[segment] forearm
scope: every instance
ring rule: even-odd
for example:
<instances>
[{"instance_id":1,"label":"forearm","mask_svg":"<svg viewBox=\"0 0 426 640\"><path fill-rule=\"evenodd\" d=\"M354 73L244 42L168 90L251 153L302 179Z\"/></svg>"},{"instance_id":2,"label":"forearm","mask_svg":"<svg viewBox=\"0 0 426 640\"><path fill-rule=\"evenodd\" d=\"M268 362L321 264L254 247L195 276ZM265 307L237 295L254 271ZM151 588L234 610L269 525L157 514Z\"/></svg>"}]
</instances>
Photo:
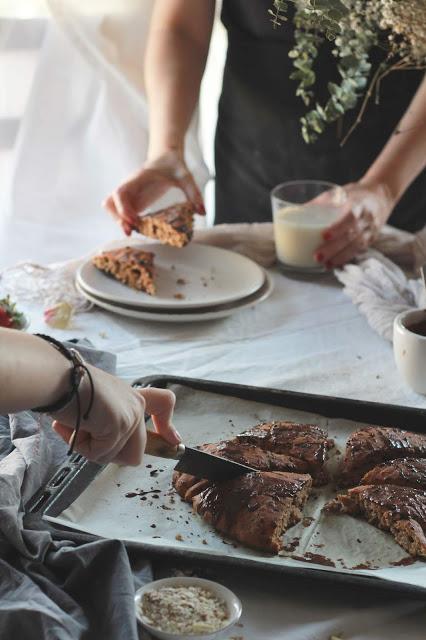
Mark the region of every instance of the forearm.
<instances>
[{"instance_id":1,"label":"forearm","mask_svg":"<svg viewBox=\"0 0 426 640\"><path fill-rule=\"evenodd\" d=\"M40 338L9 329L0 329L0 414L10 413L55 403L69 391L71 364L54 348Z\"/></svg>"},{"instance_id":2,"label":"forearm","mask_svg":"<svg viewBox=\"0 0 426 640\"><path fill-rule=\"evenodd\" d=\"M362 179L361 183L367 186L372 185L383 185L394 203L397 203L411 183L426 166L426 78L425 78L398 126L396 131L391 137L378 157Z\"/></svg>"},{"instance_id":3,"label":"forearm","mask_svg":"<svg viewBox=\"0 0 426 640\"><path fill-rule=\"evenodd\" d=\"M149 108L150 139L149 143L148 160L168 150L183 151L184 139L198 99L201 82L205 67L214 15L214 1L208 0L199 1L185 0L186 6L177 0L157 0L149 37L145 68L145 76ZM199 29L194 31L194 24Z\"/></svg>"}]
</instances>

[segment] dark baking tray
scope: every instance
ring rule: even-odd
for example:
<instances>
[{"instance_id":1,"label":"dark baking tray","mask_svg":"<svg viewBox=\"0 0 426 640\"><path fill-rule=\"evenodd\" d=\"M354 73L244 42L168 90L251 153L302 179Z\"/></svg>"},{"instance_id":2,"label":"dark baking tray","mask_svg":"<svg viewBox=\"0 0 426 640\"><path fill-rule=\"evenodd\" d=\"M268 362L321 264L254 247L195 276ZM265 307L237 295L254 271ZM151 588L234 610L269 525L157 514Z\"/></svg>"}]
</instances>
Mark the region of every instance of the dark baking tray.
<instances>
[{"instance_id":1,"label":"dark baking tray","mask_svg":"<svg viewBox=\"0 0 426 640\"><path fill-rule=\"evenodd\" d=\"M173 385L180 385L196 391L204 391L266 404L313 413L330 418L338 418L370 424L391 426L426 433L426 409L422 409L311 394L275 389L165 375L156 375L140 378L134 381L133 386L138 387L155 386L161 388L167 388ZM39 513L43 516L57 517L75 501L104 467L88 461L78 454L74 454L57 470L51 480L34 495L26 505L26 512ZM418 586L409 585L395 581L387 581L371 576L365 576L354 574L343 574L330 570L319 571L303 567L271 566L267 570L279 571L291 575L353 585L365 586L408 593L425 595L426 589ZM206 560L206 555L195 552L170 550L166 546L160 553L169 554L195 560ZM223 556L219 562L251 568L259 568L257 561ZM152 548L147 545L131 545L140 547L152 552ZM155 554L160 551L156 547ZM218 562L215 556L214 563Z\"/></svg>"}]
</instances>

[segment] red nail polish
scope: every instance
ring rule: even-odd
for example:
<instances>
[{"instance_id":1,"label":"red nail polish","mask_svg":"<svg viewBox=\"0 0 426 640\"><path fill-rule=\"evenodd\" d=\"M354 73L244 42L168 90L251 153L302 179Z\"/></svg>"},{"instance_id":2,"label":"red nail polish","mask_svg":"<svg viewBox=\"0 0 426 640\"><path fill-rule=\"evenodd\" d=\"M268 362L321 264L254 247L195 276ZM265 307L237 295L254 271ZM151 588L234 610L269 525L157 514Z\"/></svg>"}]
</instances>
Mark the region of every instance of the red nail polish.
<instances>
[{"instance_id":1,"label":"red nail polish","mask_svg":"<svg viewBox=\"0 0 426 640\"><path fill-rule=\"evenodd\" d=\"M323 233L323 237L325 241L330 241L332 239L333 235L330 231L326 231Z\"/></svg>"},{"instance_id":2,"label":"red nail polish","mask_svg":"<svg viewBox=\"0 0 426 640\"><path fill-rule=\"evenodd\" d=\"M324 258L324 256L321 252L317 252L315 255L315 259L319 262L323 262Z\"/></svg>"},{"instance_id":3,"label":"red nail polish","mask_svg":"<svg viewBox=\"0 0 426 640\"><path fill-rule=\"evenodd\" d=\"M200 204L198 208L200 214L202 215L206 215L206 211L204 205L202 204Z\"/></svg>"},{"instance_id":4,"label":"red nail polish","mask_svg":"<svg viewBox=\"0 0 426 640\"><path fill-rule=\"evenodd\" d=\"M330 270L331 268L332 270L333 266L332 261L327 261L325 264L326 268Z\"/></svg>"}]
</instances>

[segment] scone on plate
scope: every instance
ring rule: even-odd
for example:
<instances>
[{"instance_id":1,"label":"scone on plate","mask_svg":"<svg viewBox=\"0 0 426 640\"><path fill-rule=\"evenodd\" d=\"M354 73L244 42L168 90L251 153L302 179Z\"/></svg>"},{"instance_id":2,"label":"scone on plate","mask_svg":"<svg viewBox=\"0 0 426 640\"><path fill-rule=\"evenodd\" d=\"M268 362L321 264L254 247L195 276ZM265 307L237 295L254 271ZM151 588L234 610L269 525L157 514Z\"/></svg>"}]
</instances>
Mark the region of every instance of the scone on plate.
<instances>
[{"instance_id":1,"label":"scone on plate","mask_svg":"<svg viewBox=\"0 0 426 640\"><path fill-rule=\"evenodd\" d=\"M125 247L118 249L104 251L91 259L95 267L126 285L134 289L145 292L151 295L155 295L156 291L154 280L154 254L134 247Z\"/></svg>"},{"instance_id":2,"label":"scone on plate","mask_svg":"<svg viewBox=\"0 0 426 640\"><path fill-rule=\"evenodd\" d=\"M163 244L166 244L174 247L181 248L188 244L192 238L193 232L193 216L195 212L192 204L188 202L182 204L178 204L140 217L137 229L140 233L148 237L158 240Z\"/></svg>"}]
</instances>

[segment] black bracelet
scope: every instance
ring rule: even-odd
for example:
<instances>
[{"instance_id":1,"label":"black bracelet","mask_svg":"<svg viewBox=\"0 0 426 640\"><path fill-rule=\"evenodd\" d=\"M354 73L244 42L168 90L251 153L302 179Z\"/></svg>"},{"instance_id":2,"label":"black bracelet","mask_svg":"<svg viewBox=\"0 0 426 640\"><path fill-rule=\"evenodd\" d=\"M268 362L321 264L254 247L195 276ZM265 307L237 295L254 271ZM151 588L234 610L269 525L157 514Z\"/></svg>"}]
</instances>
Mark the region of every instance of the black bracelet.
<instances>
[{"instance_id":1,"label":"black bracelet","mask_svg":"<svg viewBox=\"0 0 426 640\"><path fill-rule=\"evenodd\" d=\"M73 451L76 438L78 434L82 416L84 420L88 419L93 404L94 396L94 386L92 376L81 356L75 349L68 349L60 342L50 336L42 334L33 334L48 342L55 348L68 360L72 363L72 367L70 371L70 390L60 398L57 402L47 406L38 407L33 409L34 412L45 413L55 413L62 410L68 406L74 398L76 398L77 410L76 424L70 440L67 455L71 455ZM81 405L79 391L79 385L85 373L87 373L90 384L90 396L88 408L85 413L81 416Z\"/></svg>"}]
</instances>

